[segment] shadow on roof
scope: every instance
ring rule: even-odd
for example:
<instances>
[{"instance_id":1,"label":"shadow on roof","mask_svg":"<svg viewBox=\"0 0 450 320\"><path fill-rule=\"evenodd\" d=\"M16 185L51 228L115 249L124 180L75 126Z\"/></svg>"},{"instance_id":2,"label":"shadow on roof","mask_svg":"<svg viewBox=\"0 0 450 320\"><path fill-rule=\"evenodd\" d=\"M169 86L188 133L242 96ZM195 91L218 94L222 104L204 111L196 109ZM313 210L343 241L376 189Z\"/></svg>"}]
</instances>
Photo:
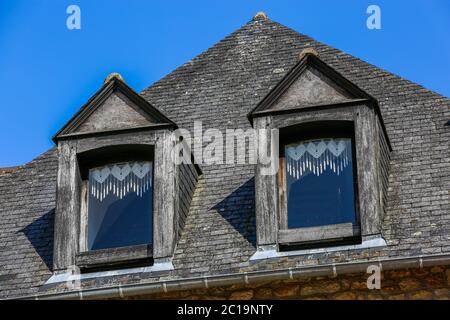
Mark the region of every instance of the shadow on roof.
<instances>
[{"instance_id":1,"label":"shadow on roof","mask_svg":"<svg viewBox=\"0 0 450 320\"><path fill-rule=\"evenodd\" d=\"M49 270L52 271L53 267L53 246L54 224L54 215L55 209L52 209L18 232L23 232L30 242Z\"/></svg>"},{"instance_id":2,"label":"shadow on roof","mask_svg":"<svg viewBox=\"0 0 450 320\"><path fill-rule=\"evenodd\" d=\"M215 205L212 209L214 209L237 231L249 242L256 248L256 229L255 214L254 191L254 178L251 178L231 193L223 200Z\"/></svg>"}]
</instances>

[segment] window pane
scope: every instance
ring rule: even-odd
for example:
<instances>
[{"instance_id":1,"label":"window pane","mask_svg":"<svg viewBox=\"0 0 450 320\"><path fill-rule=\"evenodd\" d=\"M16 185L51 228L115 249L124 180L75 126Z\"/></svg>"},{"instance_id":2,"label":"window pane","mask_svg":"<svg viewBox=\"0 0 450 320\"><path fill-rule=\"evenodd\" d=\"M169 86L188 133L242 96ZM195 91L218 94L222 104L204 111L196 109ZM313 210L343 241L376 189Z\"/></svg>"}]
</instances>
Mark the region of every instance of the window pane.
<instances>
[{"instance_id":1,"label":"window pane","mask_svg":"<svg viewBox=\"0 0 450 320\"><path fill-rule=\"evenodd\" d=\"M285 146L287 192L288 228L296 228L320 226L334 224L356 222L356 216L353 181L353 165L351 139L344 138L311 140Z\"/></svg>"},{"instance_id":2,"label":"window pane","mask_svg":"<svg viewBox=\"0 0 450 320\"><path fill-rule=\"evenodd\" d=\"M89 171L88 227L88 249L92 250L121 247L142 244L150 244L152 240L152 162L129 162L94 168Z\"/></svg>"}]
</instances>

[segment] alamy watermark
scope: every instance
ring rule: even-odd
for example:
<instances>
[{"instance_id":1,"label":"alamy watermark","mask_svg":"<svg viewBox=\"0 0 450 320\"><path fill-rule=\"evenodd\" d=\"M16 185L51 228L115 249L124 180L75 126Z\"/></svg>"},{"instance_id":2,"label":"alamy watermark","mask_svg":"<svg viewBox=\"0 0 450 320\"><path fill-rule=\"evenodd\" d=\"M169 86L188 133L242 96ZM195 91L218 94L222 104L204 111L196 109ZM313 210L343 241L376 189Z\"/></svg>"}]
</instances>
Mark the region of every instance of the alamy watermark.
<instances>
[{"instance_id":1,"label":"alamy watermark","mask_svg":"<svg viewBox=\"0 0 450 320\"><path fill-rule=\"evenodd\" d=\"M273 175L278 172L279 164L279 134L278 129L227 129L223 131L215 128L209 128L205 130L201 121L195 121L193 133L186 129L180 128L174 132L175 137L174 160L177 165L184 163L189 164L193 162L200 165L227 165L260 164L261 172L262 175Z\"/></svg>"},{"instance_id":2,"label":"alamy watermark","mask_svg":"<svg viewBox=\"0 0 450 320\"><path fill-rule=\"evenodd\" d=\"M66 13L69 15L66 20L66 27L70 30L77 30L81 29L81 11L79 6L77 5L69 5L66 10Z\"/></svg>"},{"instance_id":3,"label":"alamy watermark","mask_svg":"<svg viewBox=\"0 0 450 320\"><path fill-rule=\"evenodd\" d=\"M367 7L366 13L370 15L369 16L366 21L366 25L369 30L380 30L381 28L381 10L379 6L377 5L371 5Z\"/></svg>"},{"instance_id":4,"label":"alamy watermark","mask_svg":"<svg viewBox=\"0 0 450 320\"><path fill-rule=\"evenodd\" d=\"M377 290L381 289L381 266L377 265L369 265L366 272L370 275L366 281L367 287L370 290L377 289Z\"/></svg>"}]
</instances>

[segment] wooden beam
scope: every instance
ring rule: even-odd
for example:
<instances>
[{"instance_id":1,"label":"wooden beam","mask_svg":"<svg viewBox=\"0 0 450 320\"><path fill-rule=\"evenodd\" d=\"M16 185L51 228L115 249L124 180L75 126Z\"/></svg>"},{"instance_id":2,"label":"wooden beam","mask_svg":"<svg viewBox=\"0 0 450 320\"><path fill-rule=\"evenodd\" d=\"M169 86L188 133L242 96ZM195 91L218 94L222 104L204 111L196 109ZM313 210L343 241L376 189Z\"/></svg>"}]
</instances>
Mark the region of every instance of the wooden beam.
<instances>
[{"instance_id":1,"label":"wooden beam","mask_svg":"<svg viewBox=\"0 0 450 320\"><path fill-rule=\"evenodd\" d=\"M131 263L138 261L152 258L152 245L135 245L137 246L132 246L117 248L106 249L96 250L84 252L77 254L76 259L76 265L82 269L98 267L100 266L105 267L122 263Z\"/></svg>"},{"instance_id":2,"label":"wooden beam","mask_svg":"<svg viewBox=\"0 0 450 320\"><path fill-rule=\"evenodd\" d=\"M289 229L279 230L278 237L279 243L284 244L297 243L315 241L327 240L345 238L351 237L359 235L359 227L354 227L352 223L342 223L344 224L329 225L317 227L300 228L294 229Z\"/></svg>"}]
</instances>

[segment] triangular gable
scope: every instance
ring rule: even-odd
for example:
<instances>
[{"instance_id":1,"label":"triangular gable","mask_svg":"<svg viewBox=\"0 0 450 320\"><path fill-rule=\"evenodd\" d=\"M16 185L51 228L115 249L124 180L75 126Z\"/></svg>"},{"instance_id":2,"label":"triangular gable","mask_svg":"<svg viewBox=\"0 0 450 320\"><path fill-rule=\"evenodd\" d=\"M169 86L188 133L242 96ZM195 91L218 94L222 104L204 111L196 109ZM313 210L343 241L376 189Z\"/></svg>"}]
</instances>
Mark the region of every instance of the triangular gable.
<instances>
[{"instance_id":1,"label":"triangular gable","mask_svg":"<svg viewBox=\"0 0 450 320\"><path fill-rule=\"evenodd\" d=\"M258 114L284 111L323 106L343 104L365 100L376 100L349 81L313 54L307 53L266 96L249 115L250 118Z\"/></svg>"},{"instance_id":2,"label":"triangular gable","mask_svg":"<svg viewBox=\"0 0 450 320\"><path fill-rule=\"evenodd\" d=\"M352 99L353 97L349 92L339 87L330 79L328 77L312 66L306 66L306 67L296 80L279 98L271 107L273 109L278 109L300 107L305 107L330 103L335 103L346 102Z\"/></svg>"},{"instance_id":3,"label":"triangular gable","mask_svg":"<svg viewBox=\"0 0 450 320\"><path fill-rule=\"evenodd\" d=\"M104 84L94 95L72 118L53 138L54 141L62 137L73 136L130 129L165 126L176 127L175 123L170 120L117 77L113 77Z\"/></svg>"}]
</instances>

